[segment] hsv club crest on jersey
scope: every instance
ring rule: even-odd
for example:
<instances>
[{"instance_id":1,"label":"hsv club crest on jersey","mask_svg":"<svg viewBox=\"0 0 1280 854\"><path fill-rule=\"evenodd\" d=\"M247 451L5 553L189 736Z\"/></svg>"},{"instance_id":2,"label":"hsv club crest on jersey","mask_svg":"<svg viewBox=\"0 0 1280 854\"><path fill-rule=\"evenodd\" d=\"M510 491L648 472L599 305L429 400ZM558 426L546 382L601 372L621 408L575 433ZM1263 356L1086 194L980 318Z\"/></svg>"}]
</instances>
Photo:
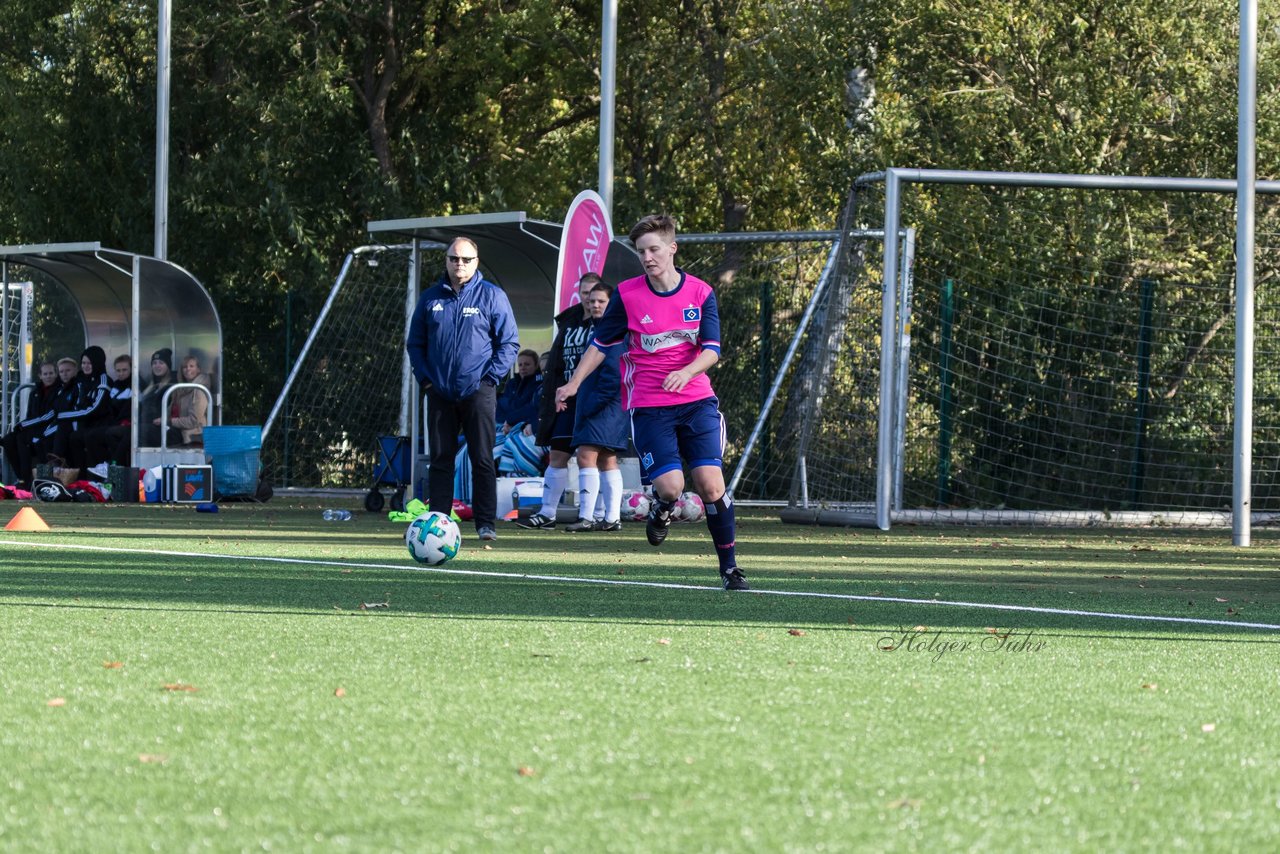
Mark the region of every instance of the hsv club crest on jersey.
<instances>
[{"instance_id":1,"label":"hsv club crest on jersey","mask_svg":"<svg viewBox=\"0 0 1280 854\"><path fill-rule=\"evenodd\" d=\"M680 270L681 282L673 291L662 293L654 290L644 275L619 284L606 312L596 326L593 345L603 350L618 344L627 347L621 361L623 406L628 409L670 405L695 401L715 396L710 381L705 373L696 377L679 392L664 391L662 384L667 375L688 365L705 349L720 351L720 327L714 291L707 283Z\"/></svg>"}]
</instances>

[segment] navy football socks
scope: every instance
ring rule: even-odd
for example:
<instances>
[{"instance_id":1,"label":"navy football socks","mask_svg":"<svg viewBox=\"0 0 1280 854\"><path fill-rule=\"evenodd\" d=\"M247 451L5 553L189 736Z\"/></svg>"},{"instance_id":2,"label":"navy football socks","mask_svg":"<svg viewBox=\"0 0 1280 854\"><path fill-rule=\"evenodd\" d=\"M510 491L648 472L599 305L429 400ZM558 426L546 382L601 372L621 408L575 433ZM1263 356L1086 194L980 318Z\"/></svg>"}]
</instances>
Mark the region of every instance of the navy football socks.
<instances>
[{"instance_id":1,"label":"navy football socks","mask_svg":"<svg viewBox=\"0 0 1280 854\"><path fill-rule=\"evenodd\" d=\"M735 515L732 502L726 493L716 500L706 504L706 523L716 548L721 573L725 573L736 567L735 539L736 535Z\"/></svg>"}]
</instances>

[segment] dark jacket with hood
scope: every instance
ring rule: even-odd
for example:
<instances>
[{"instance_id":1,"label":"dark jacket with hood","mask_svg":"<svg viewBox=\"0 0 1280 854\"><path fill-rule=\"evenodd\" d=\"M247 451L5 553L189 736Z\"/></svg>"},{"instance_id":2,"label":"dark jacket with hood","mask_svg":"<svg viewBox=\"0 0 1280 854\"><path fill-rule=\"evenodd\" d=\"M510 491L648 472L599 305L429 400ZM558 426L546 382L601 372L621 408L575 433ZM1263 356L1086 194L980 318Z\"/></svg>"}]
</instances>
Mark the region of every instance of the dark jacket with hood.
<instances>
[{"instance_id":1,"label":"dark jacket with hood","mask_svg":"<svg viewBox=\"0 0 1280 854\"><path fill-rule=\"evenodd\" d=\"M69 410L58 412L59 422L71 422L72 430L81 430L111 423L112 415L110 384L106 371L106 353L101 347L94 345L85 349L81 355L81 362L87 357L91 363L91 372L87 374L82 371L73 383L75 390L74 402Z\"/></svg>"}]
</instances>

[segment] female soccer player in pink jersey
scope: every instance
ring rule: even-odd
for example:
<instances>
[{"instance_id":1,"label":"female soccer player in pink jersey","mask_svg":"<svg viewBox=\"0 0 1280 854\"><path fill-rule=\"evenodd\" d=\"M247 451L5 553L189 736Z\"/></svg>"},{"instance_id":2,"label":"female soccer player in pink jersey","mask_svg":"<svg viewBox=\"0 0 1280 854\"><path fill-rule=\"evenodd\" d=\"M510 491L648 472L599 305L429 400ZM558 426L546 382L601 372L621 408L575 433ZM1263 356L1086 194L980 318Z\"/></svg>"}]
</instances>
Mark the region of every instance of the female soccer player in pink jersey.
<instances>
[{"instance_id":1,"label":"female soccer player in pink jersey","mask_svg":"<svg viewBox=\"0 0 1280 854\"><path fill-rule=\"evenodd\" d=\"M675 221L667 215L651 215L638 222L629 235L641 259L646 275L621 282L594 331L594 339L569 381L557 390L557 405L561 407L576 394L583 380L604 361L604 351L614 346L627 347L621 359L622 404L631 414L633 440L657 498L651 509L645 532L651 545L658 546L666 539L674 505L684 488L683 464L688 463L695 491L704 500L708 528L716 547L722 584L726 590L748 590L747 580L736 564L734 511L723 477L724 420L706 371L720 359L720 326L714 290L705 282L675 267L674 258L677 250Z\"/></svg>"}]
</instances>

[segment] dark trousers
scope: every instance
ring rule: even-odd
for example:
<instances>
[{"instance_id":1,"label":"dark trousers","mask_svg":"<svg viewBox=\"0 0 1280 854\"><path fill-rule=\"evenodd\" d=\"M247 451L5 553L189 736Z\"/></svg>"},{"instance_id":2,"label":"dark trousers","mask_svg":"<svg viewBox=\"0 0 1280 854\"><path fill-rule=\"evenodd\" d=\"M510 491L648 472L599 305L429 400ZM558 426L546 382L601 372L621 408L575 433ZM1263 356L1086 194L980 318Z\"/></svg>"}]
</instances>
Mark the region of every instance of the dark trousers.
<instances>
[{"instance_id":1,"label":"dark trousers","mask_svg":"<svg viewBox=\"0 0 1280 854\"><path fill-rule=\"evenodd\" d=\"M87 456L84 444L84 430L80 429L77 423L59 418L46 459L62 467L73 468L83 468L87 463Z\"/></svg>"},{"instance_id":2,"label":"dark trousers","mask_svg":"<svg viewBox=\"0 0 1280 854\"><path fill-rule=\"evenodd\" d=\"M129 465L131 430L130 425L125 424L93 428L85 431L84 440L86 452L86 462L88 466L94 466L104 462L125 465Z\"/></svg>"},{"instance_id":3,"label":"dark trousers","mask_svg":"<svg viewBox=\"0 0 1280 854\"><path fill-rule=\"evenodd\" d=\"M148 423L140 425L139 434L139 446L147 448L157 448L161 446L162 430L160 426ZM167 427L167 447L174 448L184 444L183 429L175 427Z\"/></svg>"},{"instance_id":4,"label":"dark trousers","mask_svg":"<svg viewBox=\"0 0 1280 854\"><path fill-rule=\"evenodd\" d=\"M428 491L430 510L447 514L452 510L455 460L459 447L459 432L465 437L472 469L474 523L477 528L494 525L497 507L496 472L492 451L496 438L496 387L483 383L474 394L460 401L450 401L428 390L425 418L430 459Z\"/></svg>"},{"instance_id":5,"label":"dark trousers","mask_svg":"<svg viewBox=\"0 0 1280 854\"><path fill-rule=\"evenodd\" d=\"M35 446L33 439L35 435L33 431L17 427L11 432L0 438L0 444L3 448L6 460L13 469L17 480L25 484L29 487L31 483L33 463L32 458Z\"/></svg>"}]
</instances>

